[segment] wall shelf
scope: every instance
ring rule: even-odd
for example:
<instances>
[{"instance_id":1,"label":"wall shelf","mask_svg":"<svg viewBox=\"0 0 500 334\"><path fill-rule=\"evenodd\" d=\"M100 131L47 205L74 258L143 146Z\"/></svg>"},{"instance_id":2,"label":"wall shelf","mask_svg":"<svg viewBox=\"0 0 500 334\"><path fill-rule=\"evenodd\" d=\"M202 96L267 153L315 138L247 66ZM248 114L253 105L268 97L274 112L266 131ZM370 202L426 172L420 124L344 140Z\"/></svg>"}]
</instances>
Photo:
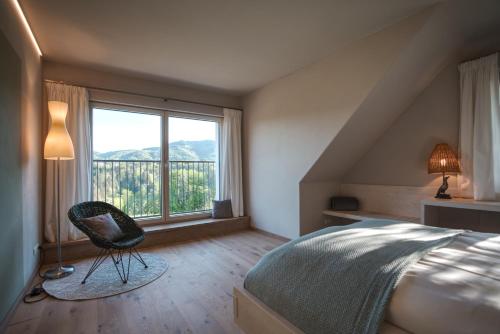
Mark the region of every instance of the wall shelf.
<instances>
[{"instance_id":1,"label":"wall shelf","mask_svg":"<svg viewBox=\"0 0 500 334\"><path fill-rule=\"evenodd\" d=\"M326 210L322 212L324 215L329 216L346 219L357 221L367 220L372 219L384 219L405 221L415 223L420 223L420 219L416 217L409 217L392 215L383 213L379 213L363 211L340 211Z\"/></svg>"}]
</instances>

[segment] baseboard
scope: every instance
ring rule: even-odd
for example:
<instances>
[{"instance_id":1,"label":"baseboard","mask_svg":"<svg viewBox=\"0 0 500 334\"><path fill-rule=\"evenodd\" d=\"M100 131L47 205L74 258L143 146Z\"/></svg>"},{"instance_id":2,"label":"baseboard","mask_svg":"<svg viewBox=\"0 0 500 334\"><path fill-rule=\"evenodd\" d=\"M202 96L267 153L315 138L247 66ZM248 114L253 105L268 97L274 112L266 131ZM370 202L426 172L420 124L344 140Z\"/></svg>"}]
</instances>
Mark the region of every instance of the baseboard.
<instances>
[{"instance_id":1,"label":"baseboard","mask_svg":"<svg viewBox=\"0 0 500 334\"><path fill-rule=\"evenodd\" d=\"M290 241L291 239L275 234L267 231L263 230L251 225L250 228L251 229L263 234L280 240L286 242Z\"/></svg>"},{"instance_id":2,"label":"baseboard","mask_svg":"<svg viewBox=\"0 0 500 334\"><path fill-rule=\"evenodd\" d=\"M236 217L238 218L220 219L205 219L187 222L171 223L144 227L145 233L145 239L137 248L143 248L164 245L171 243L191 240L201 238L230 233L250 228L250 217ZM91 243L89 239L81 239L83 240L64 242L62 246L63 261L70 261L82 258L96 256L100 250ZM55 263L57 258L57 246L53 243L41 245L44 252L44 264Z\"/></svg>"},{"instance_id":3,"label":"baseboard","mask_svg":"<svg viewBox=\"0 0 500 334\"><path fill-rule=\"evenodd\" d=\"M9 310L4 317L0 322L0 333L4 333L6 332L11 320L15 313L19 305L23 301L23 297L30 291L33 282L37 276L39 271L39 261L37 261L36 265L33 271L25 285Z\"/></svg>"}]
</instances>

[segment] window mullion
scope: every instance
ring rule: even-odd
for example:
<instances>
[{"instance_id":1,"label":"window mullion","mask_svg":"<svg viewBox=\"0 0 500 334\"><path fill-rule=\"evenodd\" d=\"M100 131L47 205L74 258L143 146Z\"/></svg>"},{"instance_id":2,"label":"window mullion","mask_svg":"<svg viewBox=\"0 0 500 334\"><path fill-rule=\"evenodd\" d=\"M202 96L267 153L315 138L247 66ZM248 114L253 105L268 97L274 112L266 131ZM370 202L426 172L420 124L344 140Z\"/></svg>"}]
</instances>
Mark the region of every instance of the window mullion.
<instances>
[{"instance_id":1,"label":"window mullion","mask_svg":"<svg viewBox=\"0 0 500 334\"><path fill-rule=\"evenodd\" d=\"M163 170L162 181L163 197L162 201L163 211L163 219L166 223L170 216L169 195L169 186L170 188L169 179L169 159L168 128L168 124L169 112L163 112L162 125L163 126L162 133L163 134L162 143L163 148L162 153L162 162Z\"/></svg>"}]
</instances>

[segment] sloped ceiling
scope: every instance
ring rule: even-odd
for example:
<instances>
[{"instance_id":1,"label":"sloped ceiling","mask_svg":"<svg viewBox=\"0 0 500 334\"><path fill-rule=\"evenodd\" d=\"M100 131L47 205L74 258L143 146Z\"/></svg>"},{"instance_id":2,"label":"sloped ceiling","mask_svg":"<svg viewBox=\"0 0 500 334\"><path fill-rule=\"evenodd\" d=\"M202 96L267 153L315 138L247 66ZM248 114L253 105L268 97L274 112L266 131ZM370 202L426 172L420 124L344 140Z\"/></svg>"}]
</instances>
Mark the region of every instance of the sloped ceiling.
<instances>
[{"instance_id":1,"label":"sloped ceiling","mask_svg":"<svg viewBox=\"0 0 500 334\"><path fill-rule=\"evenodd\" d=\"M223 0L188 0L184 1L162 0L79 0L20 0L45 56L48 60L90 67L193 86L202 86L238 95L246 93L318 60L346 44L375 32L421 10L440 0L263 0L245 1Z\"/></svg>"},{"instance_id":2,"label":"sloped ceiling","mask_svg":"<svg viewBox=\"0 0 500 334\"><path fill-rule=\"evenodd\" d=\"M491 31L500 31L500 20L498 19L500 11L500 1L492 0L457 0L441 4L435 9L424 26L414 38L408 48L399 55L398 59L345 124L338 133L334 134L331 142L305 175L302 181L307 182L313 182L339 180L370 148L384 132L411 103L449 61L451 56L460 49L463 44Z\"/></svg>"}]
</instances>

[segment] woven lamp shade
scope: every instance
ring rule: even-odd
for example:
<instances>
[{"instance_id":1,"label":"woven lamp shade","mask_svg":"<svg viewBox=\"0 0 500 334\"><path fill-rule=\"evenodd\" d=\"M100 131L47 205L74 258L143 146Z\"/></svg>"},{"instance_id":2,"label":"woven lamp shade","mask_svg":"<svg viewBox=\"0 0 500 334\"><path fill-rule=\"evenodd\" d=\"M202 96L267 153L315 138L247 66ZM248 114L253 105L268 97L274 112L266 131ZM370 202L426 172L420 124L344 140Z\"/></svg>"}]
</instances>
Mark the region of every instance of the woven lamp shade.
<instances>
[{"instance_id":1,"label":"woven lamp shade","mask_svg":"<svg viewBox=\"0 0 500 334\"><path fill-rule=\"evenodd\" d=\"M460 168L459 163L457 157L455 153L448 144L443 143L441 144L437 144L432 152L430 157L428 161L428 173L460 173Z\"/></svg>"}]
</instances>

